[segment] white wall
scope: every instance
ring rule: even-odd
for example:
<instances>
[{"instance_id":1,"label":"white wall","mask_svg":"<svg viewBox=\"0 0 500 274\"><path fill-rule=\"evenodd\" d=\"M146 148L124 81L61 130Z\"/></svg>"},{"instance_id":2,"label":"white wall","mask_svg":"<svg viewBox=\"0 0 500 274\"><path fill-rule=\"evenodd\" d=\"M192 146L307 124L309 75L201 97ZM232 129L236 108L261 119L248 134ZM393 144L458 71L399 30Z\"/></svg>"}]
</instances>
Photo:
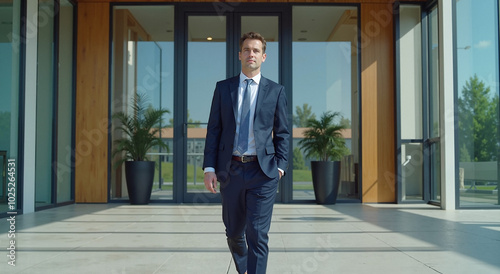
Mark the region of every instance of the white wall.
<instances>
[{"instance_id":1,"label":"white wall","mask_svg":"<svg viewBox=\"0 0 500 274\"><path fill-rule=\"evenodd\" d=\"M440 92L441 96L440 101L440 111L441 127L442 131L441 136L441 208L448 210L454 210L456 207L456 197L455 193L456 183L455 174L456 170L455 163L455 143L454 134L455 130L454 99L454 63L453 55L454 51L453 38L453 11L452 0L439 0L438 4L439 12L439 30L440 80Z\"/></svg>"}]
</instances>

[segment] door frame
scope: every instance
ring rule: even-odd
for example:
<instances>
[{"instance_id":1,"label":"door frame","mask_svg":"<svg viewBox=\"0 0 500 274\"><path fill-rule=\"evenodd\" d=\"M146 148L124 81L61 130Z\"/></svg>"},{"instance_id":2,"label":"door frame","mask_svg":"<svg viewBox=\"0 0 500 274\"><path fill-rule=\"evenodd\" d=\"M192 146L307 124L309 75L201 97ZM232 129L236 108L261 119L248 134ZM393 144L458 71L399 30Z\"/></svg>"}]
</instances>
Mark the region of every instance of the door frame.
<instances>
[{"instance_id":1,"label":"door frame","mask_svg":"<svg viewBox=\"0 0 500 274\"><path fill-rule=\"evenodd\" d=\"M266 15L279 17L279 81L285 88L289 103L292 97L292 70L291 66L292 52L291 48L284 45L292 45L292 33L291 6L286 4L279 4L241 3L237 2L231 3L215 2L213 3L181 4L176 5L174 23L175 27L174 42L174 67L176 72L174 80L174 109L173 166L174 170L173 179L173 200L177 203L182 202L202 204L209 203L220 203L220 194L205 193L188 193L186 188L187 176L187 88L187 27L187 20L190 15L213 15L222 14L226 16L226 35L227 39L226 78L236 75L242 70L237 54L239 45L238 41L240 36L241 22L240 17L246 15ZM276 202L290 202L292 198L292 176L284 176L279 182L279 192L276 198ZM291 160L292 143L290 139L289 157ZM288 103L288 113L292 113L292 104ZM290 117L288 126L292 126Z\"/></svg>"}]
</instances>

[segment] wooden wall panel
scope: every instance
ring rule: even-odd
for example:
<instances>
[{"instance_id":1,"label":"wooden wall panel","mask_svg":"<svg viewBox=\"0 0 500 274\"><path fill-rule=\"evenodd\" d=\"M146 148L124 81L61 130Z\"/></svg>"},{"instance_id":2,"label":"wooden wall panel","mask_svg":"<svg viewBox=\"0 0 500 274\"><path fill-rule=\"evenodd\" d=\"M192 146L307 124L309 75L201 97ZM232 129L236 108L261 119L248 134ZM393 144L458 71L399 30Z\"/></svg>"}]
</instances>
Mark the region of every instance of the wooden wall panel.
<instances>
[{"instance_id":1,"label":"wooden wall panel","mask_svg":"<svg viewBox=\"0 0 500 274\"><path fill-rule=\"evenodd\" d=\"M75 178L75 201L86 203L107 203L108 161L108 92L109 66L108 62L109 52L109 3L79 3L78 8L77 35L77 61L76 94Z\"/></svg>"},{"instance_id":2,"label":"wooden wall panel","mask_svg":"<svg viewBox=\"0 0 500 274\"><path fill-rule=\"evenodd\" d=\"M391 9L385 4L361 4L361 30L362 34L361 51L361 83L362 145L362 202L396 202L395 173L395 159L394 82L394 65L393 58L394 54L393 37L393 15Z\"/></svg>"}]
</instances>

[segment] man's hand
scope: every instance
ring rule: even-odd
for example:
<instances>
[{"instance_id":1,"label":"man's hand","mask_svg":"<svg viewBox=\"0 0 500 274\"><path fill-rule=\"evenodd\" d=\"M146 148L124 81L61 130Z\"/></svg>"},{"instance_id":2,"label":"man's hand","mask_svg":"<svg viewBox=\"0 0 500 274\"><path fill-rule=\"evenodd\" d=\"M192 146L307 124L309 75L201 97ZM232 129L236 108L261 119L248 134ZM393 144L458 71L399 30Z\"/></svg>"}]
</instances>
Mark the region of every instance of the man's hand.
<instances>
[{"instance_id":1,"label":"man's hand","mask_svg":"<svg viewBox=\"0 0 500 274\"><path fill-rule=\"evenodd\" d=\"M213 172L206 172L204 175L204 183L207 190L213 193L216 193L217 183L217 177L215 173Z\"/></svg>"}]
</instances>

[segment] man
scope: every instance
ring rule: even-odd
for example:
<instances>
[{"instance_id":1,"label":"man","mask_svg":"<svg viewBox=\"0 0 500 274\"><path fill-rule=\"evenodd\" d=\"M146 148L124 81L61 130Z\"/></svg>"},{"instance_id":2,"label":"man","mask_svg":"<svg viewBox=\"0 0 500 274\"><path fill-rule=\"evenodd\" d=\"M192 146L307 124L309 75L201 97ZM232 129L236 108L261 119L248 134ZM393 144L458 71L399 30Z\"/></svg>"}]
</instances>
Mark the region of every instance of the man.
<instances>
[{"instance_id":1,"label":"man","mask_svg":"<svg viewBox=\"0 0 500 274\"><path fill-rule=\"evenodd\" d=\"M243 35L240 41L239 59L241 63L241 75L217 82L214 94L208 123L203 166L205 174L204 180L205 186L211 193L216 193L217 181L219 181L222 200L223 220L225 226L228 245L238 273L261 274L266 272L268 253L268 233L279 179L285 174L288 164L289 133L287 123L287 104L284 87L262 76L260 71L261 65L266 59L266 42L260 34L252 32Z\"/></svg>"}]
</instances>

